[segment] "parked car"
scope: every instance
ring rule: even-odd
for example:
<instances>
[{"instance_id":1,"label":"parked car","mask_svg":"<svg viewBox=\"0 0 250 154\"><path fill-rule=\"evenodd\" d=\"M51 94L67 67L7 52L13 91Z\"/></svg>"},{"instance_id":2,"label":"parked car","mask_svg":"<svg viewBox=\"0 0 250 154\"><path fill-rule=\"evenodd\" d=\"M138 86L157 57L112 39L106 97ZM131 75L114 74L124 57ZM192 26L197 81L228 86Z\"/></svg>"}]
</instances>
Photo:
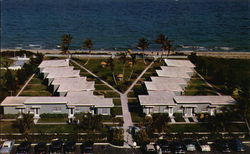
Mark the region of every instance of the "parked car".
<instances>
[{"instance_id":1,"label":"parked car","mask_svg":"<svg viewBox=\"0 0 250 154\"><path fill-rule=\"evenodd\" d=\"M15 141L5 141L3 144L1 149L0 150L0 154L7 154L11 153L12 150L14 145Z\"/></svg>"},{"instance_id":2,"label":"parked car","mask_svg":"<svg viewBox=\"0 0 250 154\"><path fill-rule=\"evenodd\" d=\"M79 147L81 148L81 152L84 154L93 154L93 143L94 142L88 141L84 143Z\"/></svg>"},{"instance_id":3,"label":"parked car","mask_svg":"<svg viewBox=\"0 0 250 154\"><path fill-rule=\"evenodd\" d=\"M184 139L184 143L187 151L196 151L195 142L191 139Z\"/></svg>"},{"instance_id":4,"label":"parked car","mask_svg":"<svg viewBox=\"0 0 250 154\"><path fill-rule=\"evenodd\" d=\"M28 154L30 150L31 146L31 143L27 141L22 142L17 148L16 153L17 154Z\"/></svg>"},{"instance_id":5,"label":"parked car","mask_svg":"<svg viewBox=\"0 0 250 154\"><path fill-rule=\"evenodd\" d=\"M67 141L66 141L64 145L64 153L67 153L74 152L76 148L76 142L71 140Z\"/></svg>"},{"instance_id":6,"label":"parked car","mask_svg":"<svg viewBox=\"0 0 250 154\"><path fill-rule=\"evenodd\" d=\"M243 142L238 139L233 139L232 141L231 139L229 143L231 148L235 151L240 152L244 152L246 149L245 145L242 143Z\"/></svg>"},{"instance_id":7,"label":"parked car","mask_svg":"<svg viewBox=\"0 0 250 154\"><path fill-rule=\"evenodd\" d=\"M42 142L38 143L34 148L35 154L46 154L47 152L47 147L46 143Z\"/></svg>"},{"instance_id":8,"label":"parked car","mask_svg":"<svg viewBox=\"0 0 250 154\"><path fill-rule=\"evenodd\" d=\"M221 152L231 152L229 145L229 142L226 140L217 140L215 143L215 145L218 151L219 150Z\"/></svg>"},{"instance_id":9,"label":"parked car","mask_svg":"<svg viewBox=\"0 0 250 154\"><path fill-rule=\"evenodd\" d=\"M157 150L155 145L151 143L146 145L145 145L144 149L146 153L150 154L154 154L157 153Z\"/></svg>"},{"instance_id":10,"label":"parked car","mask_svg":"<svg viewBox=\"0 0 250 154\"><path fill-rule=\"evenodd\" d=\"M170 144L168 141L164 140L159 140L155 143L160 146L161 150L161 151L163 154L170 153L171 153L171 149Z\"/></svg>"},{"instance_id":11,"label":"parked car","mask_svg":"<svg viewBox=\"0 0 250 154\"><path fill-rule=\"evenodd\" d=\"M171 151L176 154L181 154L186 153L186 149L184 144L180 141L173 141L171 144L172 151L171 149Z\"/></svg>"},{"instance_id":12,"label":"parked car","mask_svg":"<svg viewBox=\"0 0 250 154\"><path fill-rule=\"evenodd\" d=\"M63 144L61 140L59 139L53 139L52 141L49 150L50 148L50 153L61 153L62 149L62 144Z\"/></svg>"},{"instance_id":13,"label":"parked car","mask_svg":"<svg viewBox=\"0 0 250 154\"><path fill-rule=\"evenodd\" d=\"M198 140L196 143L197 148L199 151L206 152L210 152L211 150L211 146L206 142L208 141L202 140Z\"/></svg>"}]
</instances>

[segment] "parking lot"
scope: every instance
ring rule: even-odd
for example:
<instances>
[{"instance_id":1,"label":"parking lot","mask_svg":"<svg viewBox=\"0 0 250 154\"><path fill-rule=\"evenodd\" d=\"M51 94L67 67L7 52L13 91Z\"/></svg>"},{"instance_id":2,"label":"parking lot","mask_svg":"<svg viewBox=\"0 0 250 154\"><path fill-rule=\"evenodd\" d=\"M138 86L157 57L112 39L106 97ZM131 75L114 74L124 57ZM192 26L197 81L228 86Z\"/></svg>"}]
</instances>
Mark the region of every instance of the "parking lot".
<instances>
[{"instance_id":1,"label":"parking lot","mask_svg":"<svg viewBox=\"0 0 250 154\"><path fill-rule=\"evenodd\" d=\"M94 154L127 154L141 154L143 153L140 149L136 149L130 148L132 149L120 148L115 148L111 146L107 145L95 145L94 148ZM199 154L203 153L210 154L222 154L212 146L212 151L210 152L198 152L200 151L192 152L187 152L187 154ZM250 144L247 144L247 151L245 152L237 152L233 151L230 153L238 154L236 153L243 154L249 154L250 152ZM81 153L80 146L81 145L77 145L76 150L73 154L79 154ZM15 154L16 152L17 145L15 145L11 153L11 154ZM31 147L29 154L34 154L34 145L32 145L32 149ZM60 152L63 153L63 150Z\"/></svg>"}]
</instances>

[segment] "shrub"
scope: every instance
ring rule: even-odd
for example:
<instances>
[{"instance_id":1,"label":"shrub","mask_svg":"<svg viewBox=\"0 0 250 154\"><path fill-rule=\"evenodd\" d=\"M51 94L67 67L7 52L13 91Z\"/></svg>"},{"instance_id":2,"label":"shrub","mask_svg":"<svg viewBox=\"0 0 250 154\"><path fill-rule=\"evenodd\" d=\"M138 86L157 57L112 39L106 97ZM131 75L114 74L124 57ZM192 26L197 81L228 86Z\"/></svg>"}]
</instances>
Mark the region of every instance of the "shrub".
<instances>
[{"instance_id":1,"label":"shrub","mask_svg":"<svg viewBox=\"0 0 250 154\"><path fill-rule=\"evenodd\" d=\"M68 114L55 114L43 113L45 114L41 114L40 117L43 118L67 118L68 116Z\"/></svg>"}]
</instances>

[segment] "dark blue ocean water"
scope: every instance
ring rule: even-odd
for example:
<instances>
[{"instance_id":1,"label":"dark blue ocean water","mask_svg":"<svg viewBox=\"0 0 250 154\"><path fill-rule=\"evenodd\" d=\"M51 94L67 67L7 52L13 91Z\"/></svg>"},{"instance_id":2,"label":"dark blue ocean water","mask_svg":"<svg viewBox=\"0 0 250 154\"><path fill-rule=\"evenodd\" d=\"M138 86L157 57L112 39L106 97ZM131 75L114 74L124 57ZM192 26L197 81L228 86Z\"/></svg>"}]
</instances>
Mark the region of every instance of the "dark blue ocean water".
<instances>
[{"instance_id":1,"label":"dark blue ocean water","mask_svg":"<svg viewBox=\"0 0 250 154\"><path fill-rule=\"evenodd\" d=\"M83 39L90 38L94 41L94 49L134 48L139 37L144 37L151 41L151 49L155 49L158 47L153 41L158 34L163 33L169 36L176 46L183 45L188 45L183 48L190 49L190 46L194 46L200 50L222 50L245 51L250 51L250 0L1 0L1 22L2 20L1 48L33 48L54 49L60 42L60 36L66 33L73 35L73 48L80 48Z\"/></svg>"}]
</instances>

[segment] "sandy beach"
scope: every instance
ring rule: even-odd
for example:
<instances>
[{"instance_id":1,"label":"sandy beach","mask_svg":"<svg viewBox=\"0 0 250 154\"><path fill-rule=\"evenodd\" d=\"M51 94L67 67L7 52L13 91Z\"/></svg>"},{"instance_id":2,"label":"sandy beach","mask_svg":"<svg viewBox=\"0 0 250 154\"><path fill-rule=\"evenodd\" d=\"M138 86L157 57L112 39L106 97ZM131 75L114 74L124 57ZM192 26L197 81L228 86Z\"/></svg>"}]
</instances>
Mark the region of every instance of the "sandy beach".
<instances>
[{"instance_id":1,"label":"sandy beach","mask_svg":"<svg viewBox=\"0 0 250 154\"><path fill-rule=\"evenodd\" d=\"M214 52L208 51L194 51L197 52L195 53L199 56L207 56L224 58L228 58L243 59L250 59L250 52L237 52L213 51ZM27 49L25 50L30 51L35 53L37 52L45 54L59 54L63 51L56 49ZM94 50L90 52L93 53L113 54L115 53L124 52L122 51L101 50ZM145 54L152 55L161 55L159 54L163 51L159 51L155 50L156 51L144 51ZM70 50L70 53L74 54L75 53L88 53L88 50ZM189 50L187 51L176 51L176 53L183 53L187 55L189 55L194 52ZM6 51L18 51L21 49L1 49L1 52ZM142 51L133 51L131 52L138 53L142 53ZM170 53L173 54L173 52Z\"/></svg>"}]
</instances>

